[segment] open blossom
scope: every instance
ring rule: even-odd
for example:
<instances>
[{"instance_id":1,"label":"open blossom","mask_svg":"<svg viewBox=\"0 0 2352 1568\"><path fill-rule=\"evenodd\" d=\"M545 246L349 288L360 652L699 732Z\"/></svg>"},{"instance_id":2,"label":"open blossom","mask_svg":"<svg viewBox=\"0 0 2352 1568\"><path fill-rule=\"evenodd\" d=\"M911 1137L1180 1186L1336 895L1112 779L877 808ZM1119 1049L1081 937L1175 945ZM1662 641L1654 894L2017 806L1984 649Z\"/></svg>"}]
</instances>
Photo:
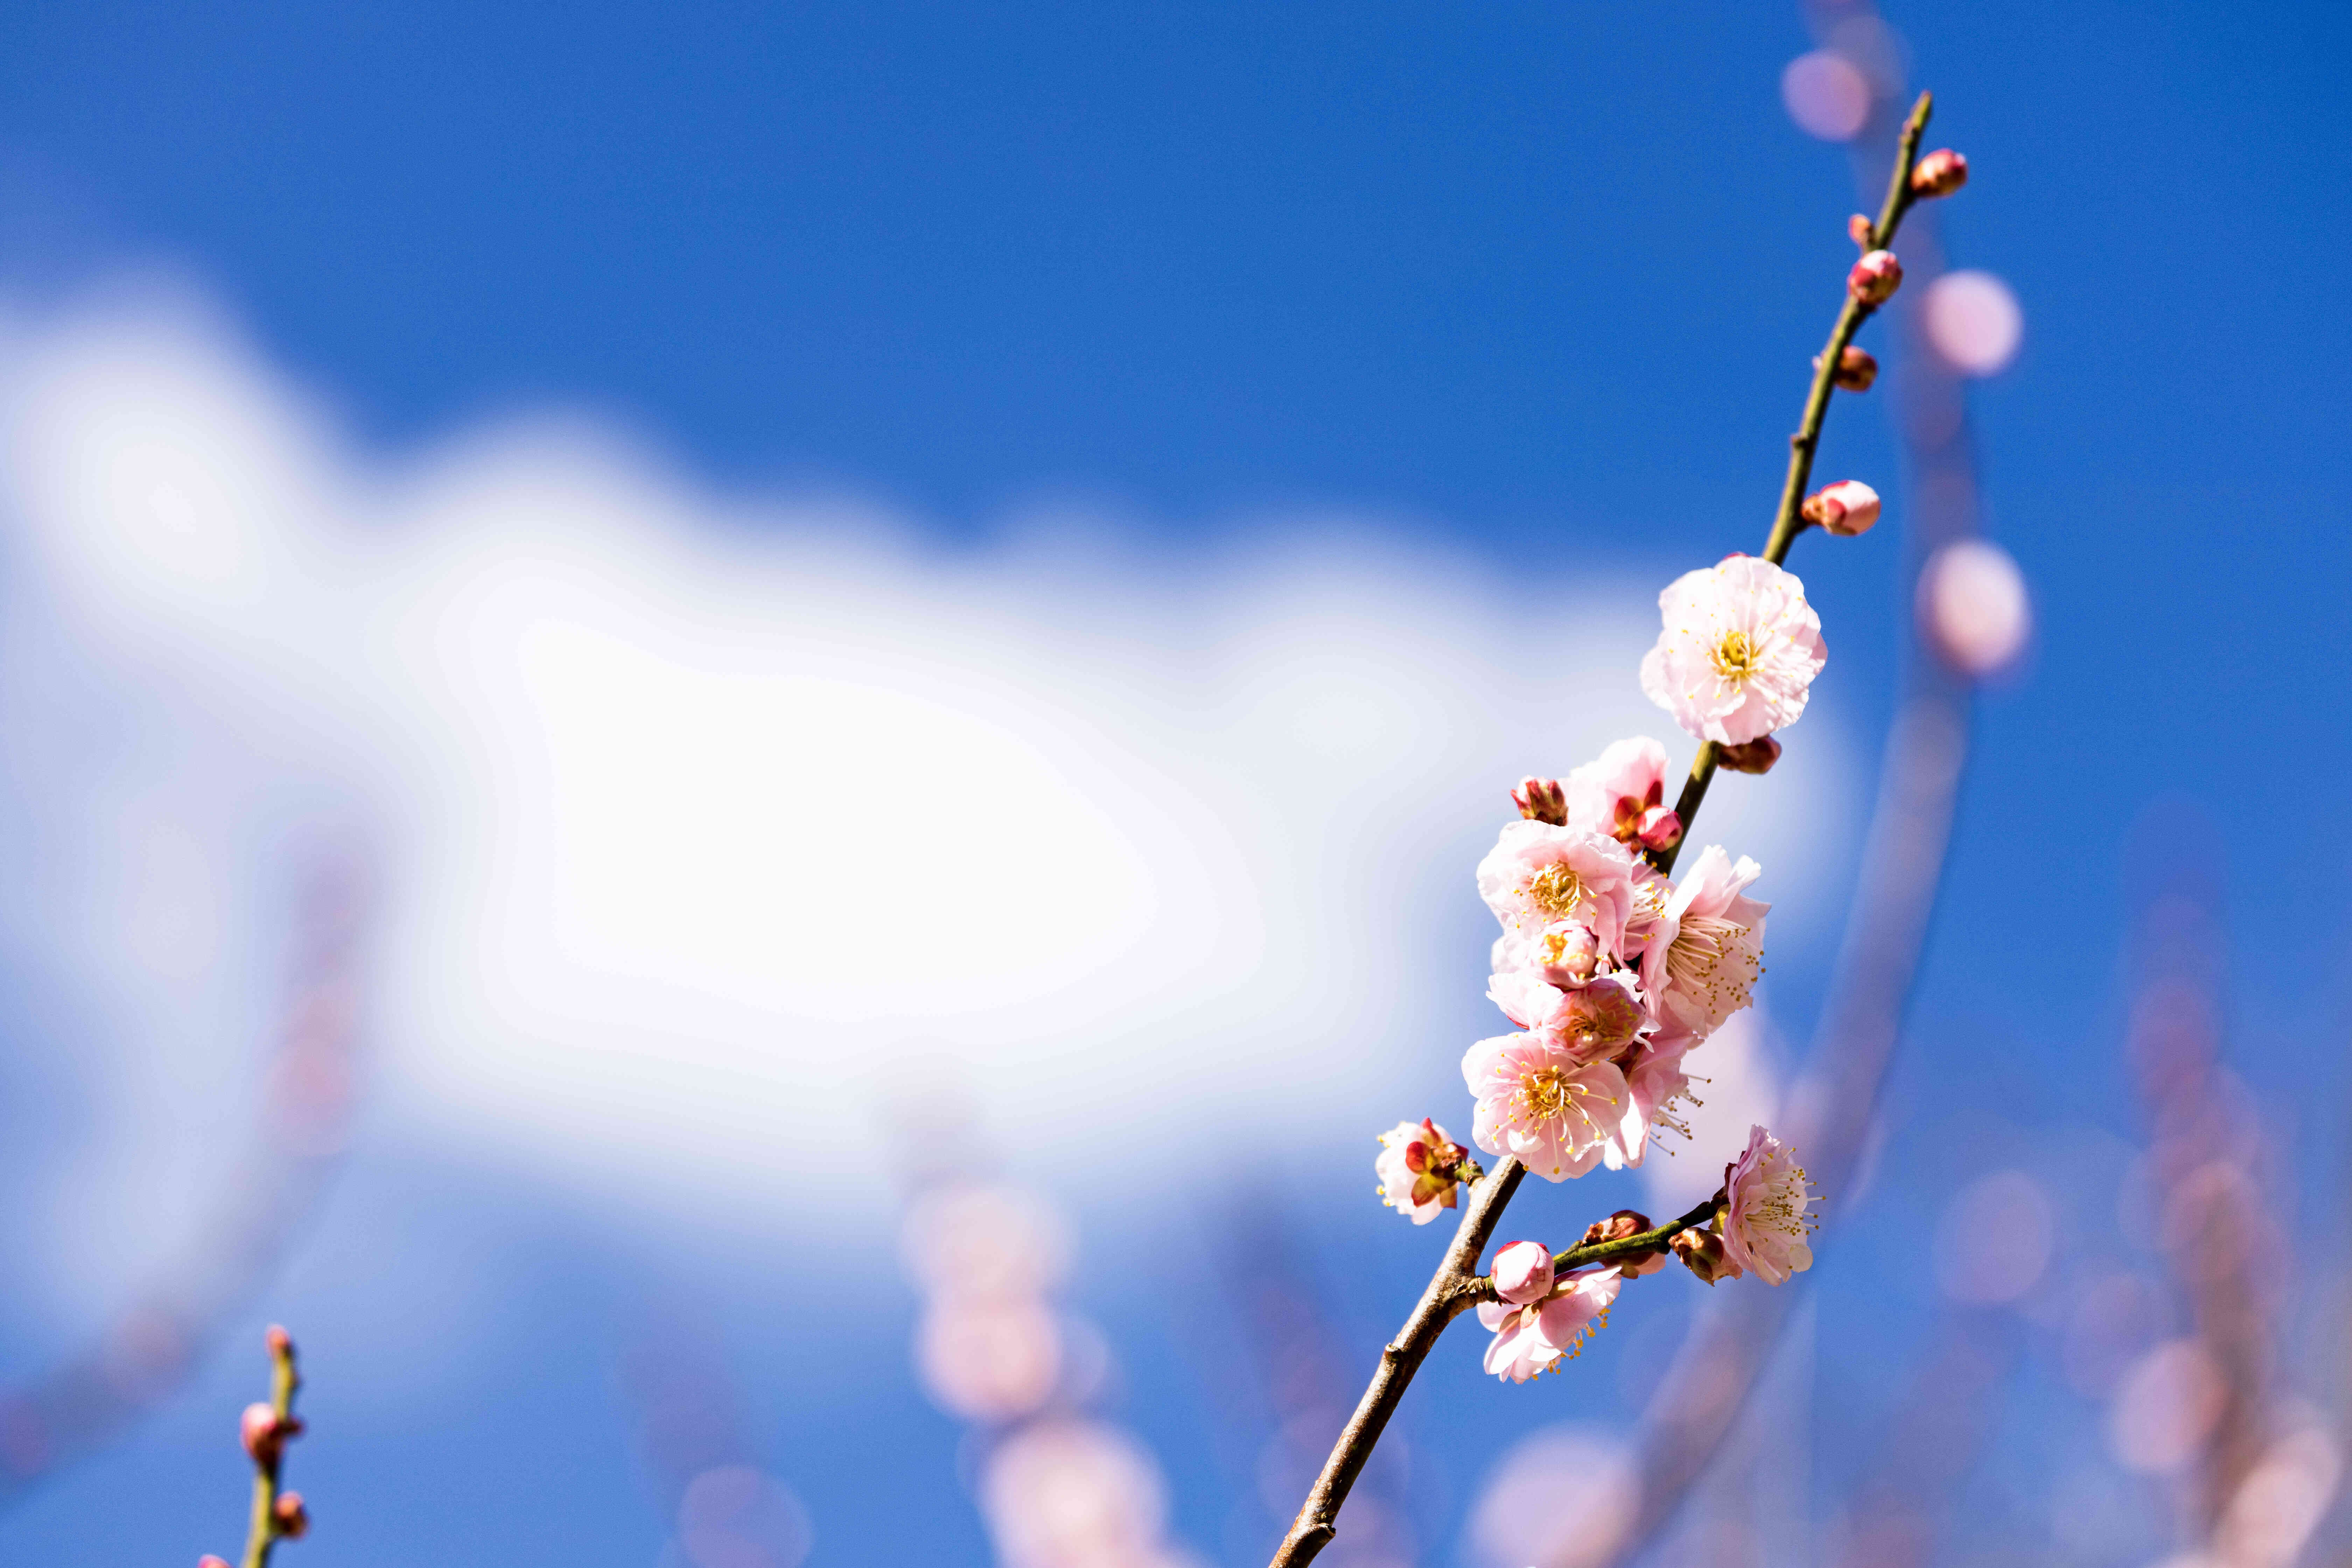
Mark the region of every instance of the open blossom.
<instances>
[{"instance_id":1,"label":"open blossom","mask_svg":"<svg viewBox=\"0 0 2352 1568\"><path fill-rule=\"evenodd\" d=\"M1429 1118L1418 1122L1404 1121L1378 1138L1383 1148L1375 1166L1384 1204L1409 1216L1415 1225L1425 1224L1458 1204L1458 1186L1471 1175L1467 1152Z\"/></svg>"},{"instance_id":2,"label":"open blossom","mask_svg":"<svg viewBox=\"0 0 2352 1568\"><path fill-rule=\"evenodd\" d=\"M1551 1035L1526 1033L1481 1041L1466 1053L1463 1065L1466 1082L1476 1101L1473 1142L1491 1153L1517 1157L1535 1173L1555 1182L1583 1174L1607 1156L1613 1165L1623 1162L1628 1130L1638 1148L1641 1127L1621 1071L1609 1060L1589 1060Z\"/></svg>"},{"instance_id":3,"label":"open blossom","mask_svg":"<svg viewBox=\"0 0 2352 1568\"><path fill-rule=\"evenodd\" d=\"M1632 852L1611 837L1591 831L1528 820L1508 823L1476 871L1481 895L1506 926L1531 931L1562 921L1576 921L1590 927L1602 952L1616 953L1631 910L1636 863Z\"/></svg>"},{"instance_id":4,"label":"open blossom","mask_svg":"<svg viewBox=\"0 0 2352 1568\"><path fill-rule=\"evenodd\" d=\"M1818 616L1806 603L1799 578L1759 558L1734 555L1716 566L1685 574L1660 595L1664 626L1659 640L1643 660L1642 689L1692 735L1727 744L1743 744L1794 722L1804 710L1810 684L1826 662Z\"/></svg>"},{"instance_id":5,"label":"open blossom","mask_svg":"<svg viewBox=\"0 0 2352 1568\"><path fill-rule=\"evenodd\" d=\"M1753 1272L1776 1286L1811 1267L1812 1259L1808 1239L1816 1221L1806 1211L1812 1198L1805 1171L1797 1165L1787 1146L1759 1125L1752 1127L1750 1142L1740 1157L1727 1166L1722 1237L1725 1255L1737 1270Z\"/></svg>"},{"instance_id":6,"label":"open blossom","mask_svg":"<svg viewBox=\"0 0 2352 1568\"><path fill-rule=\"evenodd\" d=\"M1485 1370L1505 1380L1522 1383L1557 1366L1563 1357L1576 1353L1622 1289L1622 1278L1616 1267L1606 1265L1575 1270L1547 1282L1546 1291L1531 1300L1480 1304L1476 1310L1480 1322L1496 1335L1485 1356ZM1498 1256L1496 1279L1502 1279L1502 1260Z\"/></svg>"},{"instance_id":7,"label":"open blossom","mask_svg":"<svg viewBox=\"0 0 2352 1568\"><path fill-rule=\"evenodd\" d=\"M1649 1128L1656 1128L1687 1139L1690 1130L1684 1111L1690 1100L1690 1079L1682 1068L1685 1057L1697 1037L1686 1033L1663 1035L1644 1041L1638 1054L1621 1066L1642 1131L1631 1140L1625 1153L1625 1164L1640 1165Z\"/></svg>"},{"instance_id":8,"label":"open blossom","mask_svg":"<svg viewBox=\"0 0 2352 1568\"><path fill-rule=\"evenodd\" d=\"M1746 856L1734 862L1719 846L1709 846L1692 862L1646 940L1642 963L1643 984L1664 1024L1704 1037L1752 1002L1754 985L1760 973L1765 920L1769 905L1745 896L1745 890L1760 874L1760 867Z\"/></svg>"}]
</instances>

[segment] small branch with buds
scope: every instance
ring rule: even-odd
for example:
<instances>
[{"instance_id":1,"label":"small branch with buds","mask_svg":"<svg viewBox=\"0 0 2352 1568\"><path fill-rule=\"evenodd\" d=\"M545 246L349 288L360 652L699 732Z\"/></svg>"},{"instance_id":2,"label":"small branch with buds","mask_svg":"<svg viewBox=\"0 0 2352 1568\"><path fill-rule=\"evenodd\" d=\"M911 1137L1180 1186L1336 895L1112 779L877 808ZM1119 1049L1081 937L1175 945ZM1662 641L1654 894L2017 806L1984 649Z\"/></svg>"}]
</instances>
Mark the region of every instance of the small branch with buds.
<instances>
[{"instance_id":1,"label":"small branch with buds","mask_svg":"<svg viewBox=\"0 0 2352 1568\"><path fill-rule=\"evenodd\" d=\"M267 1568L274 1545L280 1540L299 1538L306 1533L310 1521L300 1493L279 1489L286 1443L304 1431L303 1422L292 1413L292 1403L299 1384L293 1344L284 1328L272 1325L266 1336L266 1345L272 1361L271 1398L247 1405L240 1421L241 1441L256 1466L252 1513L242 1568ZM224 1560L208 1554L200 1560L199 1568L229 1568Z\"/></svg>"},{"instance_id":2,"label":"small branch with buds","mask_svg":"<svg viewBox=\"0 0 2352 1568\"><path fill-rule=\"evenodd\" d=\"M1798 431L1790 438L1790 457L1780 501L1762 557L1777 566L1783 563L1798 533L1816 523L1831 532L1858 534L1876 521L1879 501L1868 487L1848 480L1808 500L1806 490L1833 389L1866 391L1877 376L1876 361L1851 342L1860 326L1900 288L1903 268L1889 247L1906 212L1919 199L1949 195L1966 182L1966 159L1946 149L1921 159L1917 153L1932 108L1932 96L1923 91L1905 122L1885 202L1875 223L1857 213L1849 223L1849 235L1864 252L1848 275L1847 292L1822 354L1814 361L1814 374ZM1695 817L1719 764L1737 772L1764 773L1779 756L1777 742L1767 758L1732 758L1727 748L1709 740L1701 743L1674 811L1686 828ZM1672 871L1680 843L1649 856L1661 872Z\"/></svg>"},{"instance_id":3,"label":"small branch with buds","mask_svg":"<svg viewBox=\"0 0 2352 1568\"><path fill-rule=\"evenodd\" d=\"M1968 168L1958 153L1917 153L1932 103L1924 93L1906 120L1879 218L1855 216L1848 231L1864 253L1847 275L1845 299L1813 375L1776 517L1760 562L1738 556L1678 581L1660 600L1666 628L1643 668L1643 687L1702 742L1674 809L1663 807L1664 750L1646 739L1622 742L1567 780L1524 779L1513 797L1520 815L1480 868L1481 892L1523 947L1516 963L1498 958L1493 998L1527 1033L1475 1045L1464 1063L1483 1119L1474 1140L1499 1161L1475 1186L1452 1245L1374 1374L1272 1561L1272 1568L1304 1568L1336 1535L1336 1516L1418 1368L1451 1320L1474 1307L1495 1334L1486 1370L1518 1383L1555 1367L1580 1345L1626 1280L1662 1268L1669 1251L1707 1284L1751 1272L1776 1286L1811 1265L1810 1181L1781 1142L1759 1125L1711 1197L1661 1227L1628 1209L1593 1224L1576 1247L1557 1255L1531 1241L1504 1247L1488 1276L1472 1272L1528 1167L1506 1148L1537 1160L1554 1182L1592 1168L1600 1140L1622 1136L1608 1163L1639 1164L1643 1138L1603 1129L1586 1103L1651 1095L1669 1105L1681 1056L1732 1011L1746 1005L1761 950L1752 938L1767 908L1740 892L1759 871L1711 846L1681 889L1665 881L1717 768L1762 774L1781 753L1770 731L1802 713L1804 689L1823 661L1817 620L1780 563L1805 528L1855 537L1877 521L1879 497L1853 479L1805 495L1832 392L1868 390L1878 367L1851 339L1901 285L1902 266L1887 247L1913 203L1958 189ZM1381 1193L1419 1224L1432 1220L1475 1169L1432 1120L1382 1134ZM1723 617L1706 645L1683 647L1676 603ZM1705 981L1684 994L1670 1028L1651 987L1669 995L1693 973ZM1628 938L1637 920L1675 922L1665 935ZM1696 688L1712 685L1723 706L1705 707Z\"/></svg>"}]
</instances>

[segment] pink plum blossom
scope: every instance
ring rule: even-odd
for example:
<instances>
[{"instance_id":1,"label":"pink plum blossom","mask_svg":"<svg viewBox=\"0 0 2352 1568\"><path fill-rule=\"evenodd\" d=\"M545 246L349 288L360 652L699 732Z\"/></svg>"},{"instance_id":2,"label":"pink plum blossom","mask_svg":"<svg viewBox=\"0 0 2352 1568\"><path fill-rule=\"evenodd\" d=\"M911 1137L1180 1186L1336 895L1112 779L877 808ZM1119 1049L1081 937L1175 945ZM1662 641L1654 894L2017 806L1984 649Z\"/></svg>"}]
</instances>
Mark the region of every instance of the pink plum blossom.
<instances>
[{"instance_id":1,"label":"pink plum blossom","mask_svg":"<svg viewBox=\"0 0 2352 1568\"><path fill-rule=\"evenodd\" d=\"M1644 1041L1638 1055L1622 1066L1642 1131L1628 1152L1627 1164L1639 1166L1649 1129L1654 1127L1687 1139L1690 1128L1681 1110L1688 1098L1689 1079L1682 1065L1688 1049L1697 1042L1696 1036L1683 1033L1657 1037Z\"/></svg>"},{"instance_id":2,"label":"pink plum blossom","mask_svg":"<svg viewBox=\"0 0 2352 1568\"><path fill-rule=\"evenodd\" d=\"M1549 1282L1548 1292L1526 1303L1500 1302L1481 1303L1476 1310L1480 1322L1496 1335L1485 1356L1485 1370L1506 1381L1524 1382L1557 1366L1563 1357L1575 1354L1597 1323L1605 1321L1606 1310L1622 1288L1622 1279L1615 1266L1602 1266L1574 1270Z\"/></svg>"},{"instance_id":3,"label":"pink plum blossom","mask_svg":"<svg viewBox=\"0 0 2352 1568\"><path fill-rule=\"evenodd\" d=\"M1489 995L1512 1021L1527 1030L1552 1037L1581 1058L1613 1056L1633 1041L1650 1018L1627 980L1616 975L1601 976L1586 984L1563 988L1549 983L1538 971L1523 969L1495 974L1490 980Z\"/></svg>"},{"instance_id":4,"label":"pink plum blossom","mask_svg":"<svg viewBox=\"0 0 2352 1568\"><path fill-rule=\"evenodd\" d=\"M1520 1241L1508 1244L1497 1250L1491 1274L1497 1292L1506 1305L1519 1306L1541 1300L1549 1293L1554 1282L1555 1266L1549 1247L1535 1241Z\"/></svg>"},{"instance_id":5,"label":"pink plum blossom","mask_svg":"<svg viewBox=\"0 0 2352 1568\"><path fill-rule=\"evenodd\" d=\"M1588 924L1603 952L1617 952L1626 920L1631 916L1635 858L1628 849L1605 834L1523 819L1507 824L1475 873L1482 896L1505 925L1532 931L1565 920Z\"/></svg>"},{"instance_id":6,"label":"pink plum blossom","mask_svg":"<svg viewBox=\"0 0 2352 1568\"><path fill-rule=\"evenodd\" d=\"M1727 1167L1722 1236L1725 1257L1736 1271L1752 1271L1776 1287L1811 1266L1812 1259L1808 1239L1816 1221L1805 1212L1812 1199L1806 1174L1783 1143L1760 1125L1752 1127L1750 1142L1740 1156Z\"/></svg>"},{"instance_id":7,"label":"pink plum blossom","mask_svg":"<svg viewBox=\"0 0 2352 1568\"><path fill-rule=\"evenodd\" d=\"M1743 744L1796 721L1806 705L1809 686L1826 662L1818 616L1806 603L1800 579L1762 559L1736 554L1713 567L1687 573L1661 594L1663 633L1642 664L1642 689L1692 735L1726 744Z\"/></svg>"},{"instance_id":8,"label":"pink plum blossom","mask_svg":"<svg viewBox=\"0 0 2352 1568\"><path fill-rule=\"evenodd\" d=\"M1562 781L1567 825L1628 841L1637 835L1644 812L1661 805L1668 764L1667 753L1659 742L1646 736L1614 742L1593 762L1575 769Z\"/></svg>"},{"instance_id":9,"label":"pink plum blossom","mask_svg":"<svg viewBox=\"0 0 2352 1568\"><path fill-rule=\"evenodd\" d=\"M1620 1069L1609 1060L1588 1060L1551 1034L1523 1033L1483 1041L1471 1047L1464 1060L1465 1078L1476 1101L1473 1142L1492 1153L1519 1158L1532 1172L1555 1182L1583 1174L1616 1149L1633 1105Z\"/></svg>"},{"instance_id":10,"label":"pink plum blossom","mask_svg":"<svg viewBox=\"0 0 2352 1568\"><path fill-rule=\"evenodd\" d=\"M1444 1130L1427 1118L1419 1122L1405 1121L1378 1137L1383 1148L1375 1165L1383 1203L1410 1217L1416 1226L1430 1223L1441 1210L1457 1206L1459 1184L1468 1177L1466 1151L1451 1142Z\"/></svg>"},{"instance_id":11,"label":"pink plum blossom","mask_svg":"<svg viewBox=\"0 0 2352 1568\"><path fill-rule=\"evenodd\" d=\"M1704 1037L1732 1014L1750 1005L1754 984L1760 974L1765 920L1769 905L1745 896L1745 890L1760 874L1760 868L1748 857L1733 862L1720 846L1709 846L1694 860L1654 927L1646 931L1642 971L1646 992L1663 1024Z\"/></svg>"}]
</instances>

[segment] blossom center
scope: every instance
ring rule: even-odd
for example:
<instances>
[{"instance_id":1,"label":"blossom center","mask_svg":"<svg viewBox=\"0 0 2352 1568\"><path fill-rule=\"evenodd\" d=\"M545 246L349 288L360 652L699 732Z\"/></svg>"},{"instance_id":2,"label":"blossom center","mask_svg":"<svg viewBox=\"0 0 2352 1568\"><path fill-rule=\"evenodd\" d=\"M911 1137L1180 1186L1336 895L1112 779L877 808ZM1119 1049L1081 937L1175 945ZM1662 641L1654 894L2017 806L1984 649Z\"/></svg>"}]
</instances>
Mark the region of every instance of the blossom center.
<instances>
[{"instance_id":1,"label":"blossom center","mask_svg":"<svg viewBox=\"0 0 2352 1568\"><path fill-rule=\"evenodd\" d=\"M1578 1101L1593 1092L1572 1077L1569 1070L1558 1066L1547 1066L1521 1074L1517 1097L1530 1118L1537 1121L1560 1121L1572 1114L1591 1121Z\"/></svg>"},{"instance_id":2,"label":"blossom center","mask_svg":"<svg viewBox=\"0 0 2352 1568\"><path fill-rule=\"evenodd\" d=\"M1685 915L1667 952L1665 965L1670 982L1718 1001L1727 993L1743 1003L1755 978L1752 963L1725 970L1722 963L1748 928L1719 917Z\"/></svg>"},{"instance_id":3,"label":"blossom center","mask_svg":"<svg viewBox=\"0 0 2352 1568\"><path fill-rule=\"evenodd\" d=\"M1761 659L1761 649L1757 640L1746 630L1735 629L1726 633L1711 652L1711 664L1725 681L1737 685L1744 684L1756 673Z\"/></svg>"},{"instance_id":4,"label":"blossom center","mask_svg":"<svg viewBox=\"0 0 2352 1568\"><path fill-rule=\"evenodd\" d=\"M1564 862L1553 862L1529 880L1526 890L1529 901L1551 921L1570 919L1584 904L1588 895L1580 876Z\"/></svg>"}]
</instances>

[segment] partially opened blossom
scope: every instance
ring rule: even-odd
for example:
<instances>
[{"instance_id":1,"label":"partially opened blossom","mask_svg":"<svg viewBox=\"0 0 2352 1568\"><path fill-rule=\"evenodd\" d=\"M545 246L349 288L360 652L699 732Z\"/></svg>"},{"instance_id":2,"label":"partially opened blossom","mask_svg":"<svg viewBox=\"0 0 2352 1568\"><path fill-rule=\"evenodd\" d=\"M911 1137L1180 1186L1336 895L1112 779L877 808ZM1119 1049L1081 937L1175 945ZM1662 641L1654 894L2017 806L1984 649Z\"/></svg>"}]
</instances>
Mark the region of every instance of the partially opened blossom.
<instances>
[{"instance_id":1,"label":"partially opened blossom","mask_svg":"<svg viewBox=\"0 0 2352 1568\"><path fill-rule=\"evenodd\" d=\"M1650 1129L1657 1129L1687 1139L1690 1128L1683 1112L1689 1097L1690 1080L1683 1067L1685 1057L1697 1037L1687 1033L1670 1033L1646 1040L1630 1062L1620 1062L1641 1130L1641 1138L1628 1152L1627 1164L1639 1166Z\"/></svg>"},{"instance_id":2,"label":"partially opened blossom","mask_svg":"<svg viewBox=\"0 0 2352 1568\"><path fill-rule=\"evenodd\" d=\"M1818 617L1807 604L1800 579L1760 558L1735 555L1716 566L1687 573L1661 594L1664 630L1641 667L1642 689L1694 736L1730 745L1745 743L1794 722L1804 710L1810 684L1826 662Z\"/></svg>"},{"instance_id":3,"label":"partially opened blossom","mask_svg":"<svg viewBox=\"0 0 2352 1568\"><path fill-rule=\"evenodd\" d=\"M1522 1304L1507 1301L1480 1304L1476 1310L1480 1323L1495 1334L1484 1361L1485 1370L1507 1381L1524 1382L1557 1366L1563 1358L1579 1352L1582 1342L1605 1318L1606 1310L1622 1288L1622 1279L1617 1268L1606 1265L1575 1270L1552 1281L1544 1296Z\"/></svg>"},{"instance_id":4,"label":"partially opened blossom","mask_svg":"<svg viewBox=\"0 0 2352 1568\"><path fill-rule=\"evenodd\" d=\"M1690 864L1649 939L1643 956L1643 980L1663 1024L1703 1037L1753 1001L1753 987L1761 972L1761 953L1768 904L1747 897L1744 890L1760 875L1760 868L1748 857L1734 862L1719 846L1709 846Z\"/></svg>"},{"instance_id":5,"label":"partially opened blossom","mask_svg":"<svg viewBox=\"0 0 2352 1568\"><path fill-rule=\"evenodd\" d=\"M1488 994L1512 1021L1527 1030L1552 1037L1582 1059L1613 1056L1631 1044L1650 1018L1627 980L1618 975L1601 976L1587 984L1561 987L1549 984L1538 971L1522 970L1493 975Z\"/></svg>"},{"instance_id":6,"label":"partially opened blossom","mask_svg":"<svg viewBox=\"0 0 2352 1568\"><path fill-rule=\"evenodd\" d=\"M1419 1122L1405 1121L1378 1137L1383 1148L1375 1164L1383 1202L1421 1226L1435 1218L1441 1210L1457 1206L1459 1186L1477 1170L1465 1149L1451 1141L1444 1129L1426 1118Z\"/></svg>"},{"instance_id":7,"label":"partially opened blossom","mask_svg":"<svg viewBox=\"0 0 2352 1568\"><path fill-rule=\"evenodd\" d=\"M1567 821L1567 807L1561 781L1528 776L1512 790L1512 800L1524 818L1553 825L1564 825Z\"/></svg>"},{"instance_id":8,"label":"partially opened blossom","mask_svg":"<svg viewBox=\"0 0 2352 1568\"><path fill-rule=\"evenodd\" d=\"M1485 1040L1471 1047L1464 1061L1465 1079L1477 1102L1473 1129L1473 1142L1490 1152L1518 1158L1535 1173L1555 1182L1583 1174L1620 1143L1633 1104L1621 1071L1610 1060L1587 1060L1551 1035L1525 1033Z\"/></svg>"},{"instance_id":9,"label":"partially opened blossom","mask_svg":"<svg viewBox=\"0 0 2352 1568\"><path fill-rule=\"evenodd\" d=\"M1613 742L1594 761L1574 769L1563 782L1567 825L1629 841L1637 834L1643 813L1661 805L1669 763L1664 746L1650 737L1636 737Z\"/></svg>"},{"instance_id":10,"label":"partially opened blossom","mask_svg":"<svg viewBox=\"0 0 2352 1568\"><path fill-rule=\"evenodd\" d=\"M1760 1125L1752 1127L1750 1142L1741 1155L1727 1167L1722 1240L1726 1258L1738 1270L1754 1272L1772 1285L1783 1284L1792 1274L1810 1268L1812 1259L1808 1239L1816 1222L1806 1211L1812 1199L1806 1173L1784 1144Z\"/></svg>"},{"instance_id":11,"label":"partially opened blossom","mask_svg":"<svg viewBox=\"0 0 2352 1568\"><path fill-rule=\"evenodd\" d=\"M1476 871L1481 895L1506 926L1531 931L1565 920L1589 925L1604 952L1615 952L1631 910L1636 861L1631 851L1610 837L1588 830L1522 819L1507 825Z\"/></svg>"}]
</instances>

